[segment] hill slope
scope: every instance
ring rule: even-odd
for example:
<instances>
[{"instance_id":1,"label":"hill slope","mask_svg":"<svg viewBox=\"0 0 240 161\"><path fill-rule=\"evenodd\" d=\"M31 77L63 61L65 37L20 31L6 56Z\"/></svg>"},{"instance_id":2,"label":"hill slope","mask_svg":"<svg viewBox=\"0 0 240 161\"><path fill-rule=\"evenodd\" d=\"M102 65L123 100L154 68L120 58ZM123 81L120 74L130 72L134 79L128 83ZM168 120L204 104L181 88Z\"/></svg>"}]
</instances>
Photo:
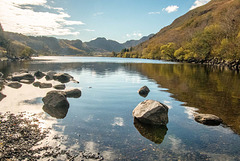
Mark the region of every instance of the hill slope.
<instances>
[{"instance_id":1,"label":"hill slope","mask_svg":"<svg viewBox=\"0 0 240 161\"><path fill-rule=\"evenodd\" d=\"M195 60L200 61L204 61L216 58L223 60L231 60L240 59L240 16L240 0L212 0L207 4L203 6L197 8L190 11L184 15L178 18L170 25L162 29L150 39L141 44L137 46L131 51L127 50L127 51L123 53L119 53L118 56L123 57L137 57L154 59L177 60L184 60L191 61Z\"/></svg>"}]
</instances>

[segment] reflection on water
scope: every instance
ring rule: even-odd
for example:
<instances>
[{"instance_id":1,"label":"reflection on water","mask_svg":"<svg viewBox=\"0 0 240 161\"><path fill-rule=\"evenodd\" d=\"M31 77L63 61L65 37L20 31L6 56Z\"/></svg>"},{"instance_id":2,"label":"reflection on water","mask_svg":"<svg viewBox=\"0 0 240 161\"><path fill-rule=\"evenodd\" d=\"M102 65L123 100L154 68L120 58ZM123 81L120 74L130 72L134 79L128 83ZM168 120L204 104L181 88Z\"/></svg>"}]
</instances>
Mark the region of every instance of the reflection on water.
<instances>
[{"instance_id":1,"label":"reflection on water","mask_svg":"<svg viewBox=\"0 0 240 161\"><path fill-rule=\"evenodd\" d=\"M118 58L98 58L97 62L94 58L74 58L74 62L71 58L64 62L67 57L62 57L60 61L58 57L54 62L48 61L37 61L21 63L3 64L0 63L0 72L4 73L5 78L14 72L19 72L21 68L33 71L39 70L45 72L50 71L70 73L80 84L75 84L71 82L66 83L66 89L75 88L81 89L82 93L81 99L68 99L70 105L69 109L55 110L43 108L42 98L54 88L44 89L36 88L30 84L25 84L19 89L13 89L6 86L0 92L7 96L0 101L0 112L10 111L14 113L22 111L27 111L31 113L44 113L41 119L47 127L51 127L51 135L41 144L55 145L59 144L66 149L72 149L78 151L90 151L94 153L100 152L106 160L218 160L239 160L240 156L240 136L235 134L240 134L240 112L238 108L240 107L240 79L238 75L230 71L223 71L216 69L197 65L187 64L167 64L162 62L157 64L153 64L141 63L137 63L129 62L129 59L122 59L119 63L114 62ZM132 116L132 111L138 104L147 99L151 99L159 101L165 104L169 107L169 120L168 127L159 127L144 125L135 121ZM211 127L196 123L193 118L194 112L214 114L223 119L225 126ZM148 86L151 91L146 98L140 97L137 92L139 88L145 85ZM57 135L63 139L57 140L53 139ZM54 80L49 82L54 85ZM129 63L123 63L125 60ZM57 158L63 160L66 158Z\"/></svg>"},{"instance_id":2,"label":"reflection on water","mask_svg":"<svg viewBox=\"0 0 240 161\"><path fill-rule=\"evenodd\" d=\"M184 105L197 108L199 113L209 114L213 114L223 119L223 122L233 129L236 133L240 134L240 109L239 111L240 103L240 75L231 71L222 71L215 68L206 67L198 65L185 64L169 65L143 64L127 64L126 68L130 70L137 71L151 79L154 79L162 88L167 88L169 92L173 94L172 96L178 100L184 102Z\"/></svg>"},{"instance_id":3,"label":"reflection on water","mask_svg":"<svg viewBox=\"0 0 240 161\"><path fill-rule=\"evenodd\" d=\"M144 124L140 122L136 119L134 119L134 125L141 135L153 142L157 144L161 144L163 142L164 138L167 133L168 128L165 126L158 126L154 125Z\"/></svg>"}]
</instances>

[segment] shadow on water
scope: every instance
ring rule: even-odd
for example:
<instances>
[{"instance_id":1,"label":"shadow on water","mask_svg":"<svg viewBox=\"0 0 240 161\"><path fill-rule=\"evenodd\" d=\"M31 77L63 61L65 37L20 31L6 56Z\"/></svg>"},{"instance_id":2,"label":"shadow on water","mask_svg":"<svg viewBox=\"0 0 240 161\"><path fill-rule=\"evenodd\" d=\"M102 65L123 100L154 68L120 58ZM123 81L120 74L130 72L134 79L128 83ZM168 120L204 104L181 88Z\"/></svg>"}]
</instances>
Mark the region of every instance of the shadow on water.
<instances>
[{"instance_id":1,"label":"shadow on water","mask_svg":"<svg viewBox=\"0 0 240 161\"><path fill-rule=\"evenodd\" d=\"M231 71L224 71L217 68L210 67L198 65L186 64L177 64L173 65L165 64L161 65L155 64L126 64L125 66L128 70L137 71L151 79L153 79L163 88L167 88L174 98L180 101L186 103L183 105L197 108L199 113L212 114L220 117L226 125L230 127L232 130L238 134L240 134L240 109L239 111L240 103L240 75L235 72Z\"/></svg>"},{"instance_id":2,"label":"shadow on water","mask_svg":"<svg viewBox=\"0 0 240 161\"><path fill-rule=\"evenodd\" d=\"M142 136L153 142L157 144L161 144L163 142L164 138L167 133L168 128L165 126L161 126L145 124L140 122L135 118L134 119L134 125L135 127Z\"/></svg>"}]
</instances>

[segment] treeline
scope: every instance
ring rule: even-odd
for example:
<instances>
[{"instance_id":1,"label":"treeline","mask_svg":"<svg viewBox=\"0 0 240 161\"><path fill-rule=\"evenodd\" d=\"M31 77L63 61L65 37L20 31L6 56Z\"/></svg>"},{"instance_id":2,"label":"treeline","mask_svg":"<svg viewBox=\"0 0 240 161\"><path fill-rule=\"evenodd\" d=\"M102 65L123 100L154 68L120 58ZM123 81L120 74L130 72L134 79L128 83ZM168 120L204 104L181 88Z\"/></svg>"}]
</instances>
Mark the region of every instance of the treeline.
<instances>
[{"instance_id":1,"label":"treeline","mask_svg":"<svg viewBox=\"0 0 240 161\"><path fill-rule=\"evenodd\" d=\"M240 27L234 24L238 24L233 19L232 22L228 27L224 26L216 25L216 24L205 27L203 31L195 33L189 40L181 43L182 44L177 44L173 42L170 42L166 44L155 44L151 43L145 48L141 51L135 51L134 48L124 49L118 53L112 53L112 56L118 57L131 58L157 59L161 60L182 61L186 61L190 62L197 61L203 62L211 59L226 60L232 61L233 60L240 60Z\"/></svg>"}]
</instances>

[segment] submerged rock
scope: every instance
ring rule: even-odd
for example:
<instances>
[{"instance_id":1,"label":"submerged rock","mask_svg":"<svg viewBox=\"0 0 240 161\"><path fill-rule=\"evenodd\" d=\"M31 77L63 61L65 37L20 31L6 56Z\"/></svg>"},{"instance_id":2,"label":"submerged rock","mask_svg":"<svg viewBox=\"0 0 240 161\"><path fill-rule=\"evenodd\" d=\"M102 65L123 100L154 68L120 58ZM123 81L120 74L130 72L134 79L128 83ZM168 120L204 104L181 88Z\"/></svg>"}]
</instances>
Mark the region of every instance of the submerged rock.
<instances>
[{"instance_id":1,"label":"submerged rock","mask_svg":"<svg viewBox=\"0 0 240 161\"><path fill-rule=\"evenodd\" d=\"M65 84L61 84L53 86L54 88L60 90L64 90L66 88Z\"/></svg>"},{"instance_id":2,"label":"submerged rock","mask_svg":"<svg viewBox=\"0 0 240 161\"><path fill-rule=\"evenodd\" d=\"M142 136L157 144L161 144L163 142L164 138L167 133L168 129L165 125L157 126L159 125L151 125L142 123L135 118L134 121L134 125L135 127L139 132Z\"/></svg>"},{"instance_id":3,"label":"submerged rock","mask_svg":"<svg viewBox=\"0 0 240 161\"><path fill-rule=\"evenodd\" d=\"M46 74L44 74L44 73L40 71L36 71L34 74L34 76L38 79L39 79L43 78Z\"/></svg>"},{"instance_id":4,"label":"submerged rock","mask_svg":"<svg viewBox=\"0 0 240 161\"><path fill-rule=\"evenodd\" d=\"M222 119L214 115L210 114L195 114L194 117L195 117L195 121L196 121L205 125L211 125L215 126L220 125L223 121Z\"/></svg>"},{"instance_id":5,"label":"submerged rock","mask_svg":"<svg viewBox=\"0 0 240 161\"><path fill-rule=\"evenodd\" d=\"M51 88L52 86L52 84L50 83L40 83L39 88Z\"/></svg>"},{"instance_id":6,"label":"submerged rock","mask_svg":"<svg viewBox=\"0 0 240 161\"><path fill-rule=\"evenodd\" d=\"M162 125L166 125L168 122L168 107L165 105L157 101L151 100L146 100L143 102L139 103L135 109L133 111L133 117L134 117L140 121L140 122L149 124Z\"/></svg>"},{"instance_id":7,"label":"submerged rock","mask_svg":"<svg viewBox=\"0 0 240 161\"><path fill-rule=\"evenodd\" d=\"M10 82L6 84L8 86L12 88L18 89L22 87L22 86L23 85L18 82Z\"/></svg>"},{"instance_id":8,"label":"submerged rock","mask_svg":"<svg viewBox=\"0 0 240 161\"><path fill-rule=\"evenodd\" d=\"M41 82L37 82L39 81L35 82L34 81L33 86L38 87L40 86Z\"/></svg>"},{"instance_id":9,"label":"submerged rock","mask_svg":"<svg viewBox=\"0 0 240 161\"><path fill-rule=\"evenodd\" d=\"M66 73L58 73L53 75L53 79L58 81L62 83L66 83L73 79L74 78L70 75Z\"/></svg>"},{"instance_id":10,"label":"submerged rock","mask_svg":"<svg viewBox=\"0 0 240 161\"><path fill-rule=\"evenodd\" d=\"M64 118L68 112L69 104L63 92L55 91L51 91L47 93L47 94L42 100L44 103L43 110L53 117L58 118Z\"/></svg>"},{"instance_id":11,"label":"submerged rock","mask_svg":"<svg viewBox=\"0 0 240 161\"><path fill-rule=\"evenodd\" d=\"M143 96L141 97L146 97L150 91L148 87L146 86L141 87L138 91L139 95Z\"/></svg>"},{"instance_id":12,"label":"submerged rock","mask_svg":"<svg viewBox=\"0 0 240 161\"><path fill-rule=\"evenodd\" d=\"M64 90L66 97L79 98L81 95L81 90L77 89L73 89L65 91Z\"/></svg>"},{"instance_id":13,"label":"submerged rock","mask_svg":"<svg viewBox=\"0 0 240 161\"><path fill-rule=\"evenodd\" d=\"M14 81L27 80L35 80L34 76L29 73L23 73L21 74L12 76L12 80Z\"/></svg>"}]
</instances>

